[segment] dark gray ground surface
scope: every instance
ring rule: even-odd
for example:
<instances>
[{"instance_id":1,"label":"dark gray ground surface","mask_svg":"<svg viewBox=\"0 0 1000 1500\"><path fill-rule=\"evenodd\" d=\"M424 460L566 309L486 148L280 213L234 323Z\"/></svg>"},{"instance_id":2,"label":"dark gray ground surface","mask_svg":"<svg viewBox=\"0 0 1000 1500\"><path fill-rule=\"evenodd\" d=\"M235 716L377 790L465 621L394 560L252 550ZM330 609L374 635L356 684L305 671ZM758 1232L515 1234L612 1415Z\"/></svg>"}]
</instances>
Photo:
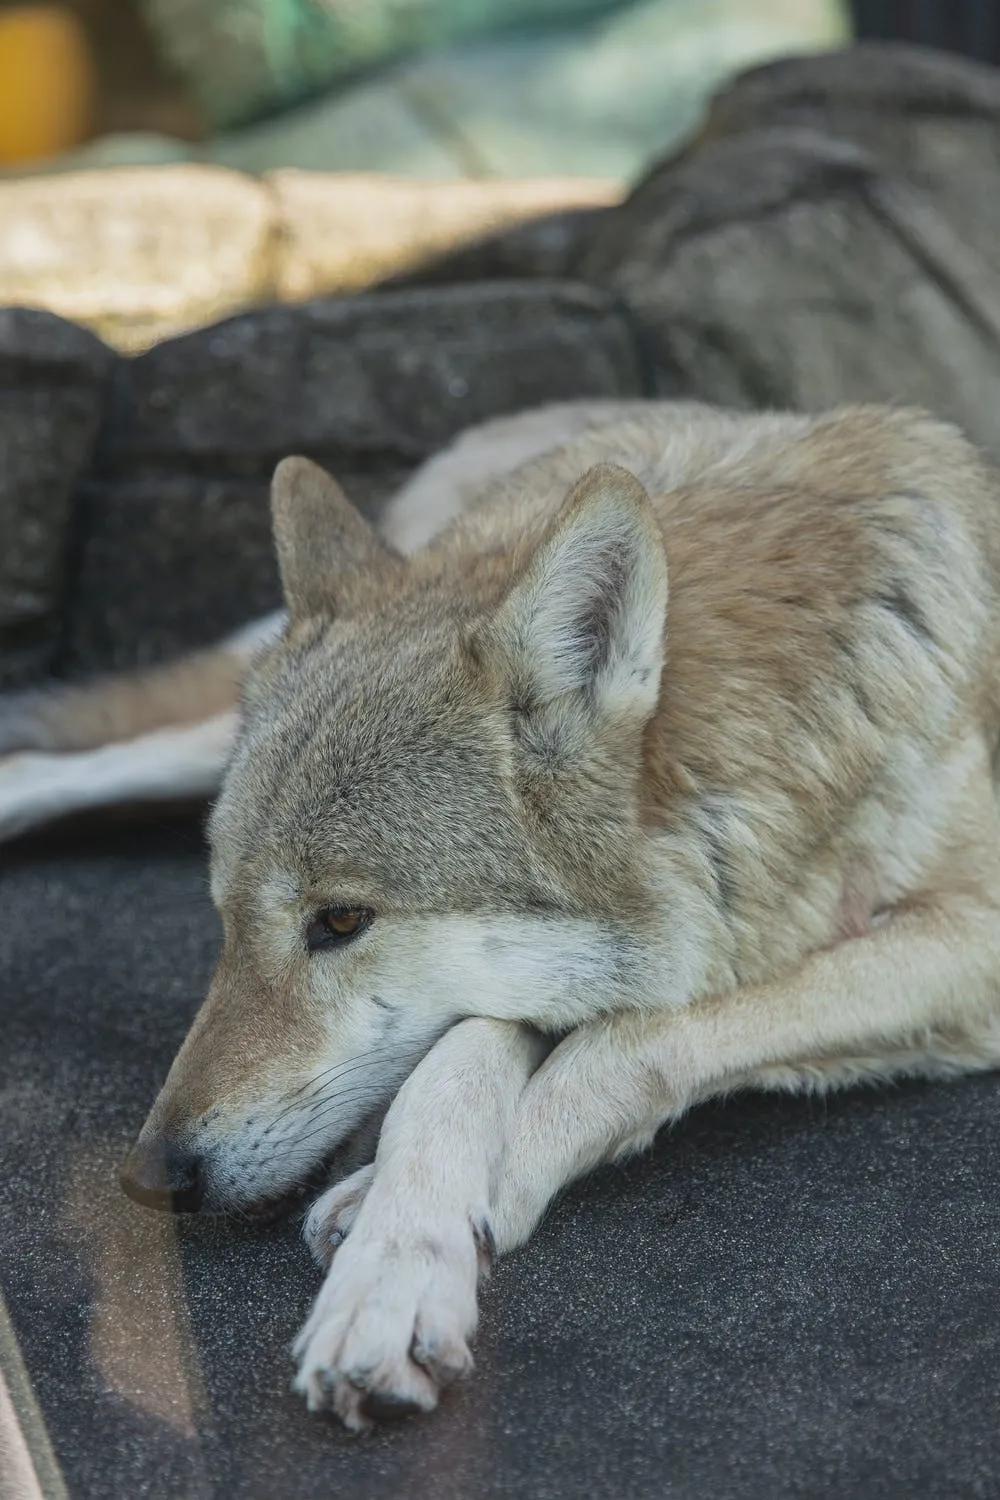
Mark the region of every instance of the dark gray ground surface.
<instances>
[{"instance_id":1,"label":"dark gray ground surface","mask_svg":"<svg viewBox=\"0 0 1000 1500\"><path fill-rule=\"evenodd\" d=\"M125 1201L114 1170L197 1003L210 969L216 937L197 828L189 824L58 835L5 853L0 880L3 1059L0 1065L0 1249L6 1298L72 1496L409 1497L768 1497L995 1497L1000 1460L996 1394L1000 1355L1000 1210L996 1133L1000 1080L991 1077L810 1101L752 1097L696 1111L642 1160L600 1173L557 1206L529 1247L499 1266L485 1292L475 1377L432 1417L357 1440L307 1413L289 1390L287 1346L318 1282L294 1225L265 1230L158 1218Z\"/></svg>"}]
</instances>

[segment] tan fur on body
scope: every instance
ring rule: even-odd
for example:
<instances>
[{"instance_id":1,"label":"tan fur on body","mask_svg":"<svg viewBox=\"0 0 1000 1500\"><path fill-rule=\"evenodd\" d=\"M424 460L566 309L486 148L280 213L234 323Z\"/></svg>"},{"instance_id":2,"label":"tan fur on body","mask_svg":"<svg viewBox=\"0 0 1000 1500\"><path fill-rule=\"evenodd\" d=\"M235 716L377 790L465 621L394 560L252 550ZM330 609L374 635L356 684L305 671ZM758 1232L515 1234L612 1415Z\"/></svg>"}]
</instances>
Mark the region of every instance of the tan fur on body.
<instances>
[{"instance_id":1,"label":"tan fur on body","mask_svg":"<svg viewBox=\"0 0 1000 1500\"><path fill-rule=\"evenodd\" d=\"M948 1075L1000 1059L1000 867L995 770L1000 731L1000 483L994 470L952 429L921 413L858 408L823 417L735 416L690 405L565 407L493 424L429 465L388 510L386 540L374 535L331 482L303 460L286 460L275 479L275 530L291 621L250 669L239 733L212 822L214 892L226 938L212 992L168 1079L128 1167L134 1186L164 1173L164 1152L196 1161L203 1207L249 1206L292 1188L393 1095L374 1162L320 1199L306 1228L321 1260L350 1228L299 1345L301 1389L356 1428L393 1402L429 1408L444 1382L467 1369L477 1276L489 1248L520 1244L563 1183L608 1157L641 1145L692 1102L736 1086L813 1088L912 1071ZM372 915L358 937L335 951L309 951L306 936L331 906Z\"/></svg>"}]
</instances>

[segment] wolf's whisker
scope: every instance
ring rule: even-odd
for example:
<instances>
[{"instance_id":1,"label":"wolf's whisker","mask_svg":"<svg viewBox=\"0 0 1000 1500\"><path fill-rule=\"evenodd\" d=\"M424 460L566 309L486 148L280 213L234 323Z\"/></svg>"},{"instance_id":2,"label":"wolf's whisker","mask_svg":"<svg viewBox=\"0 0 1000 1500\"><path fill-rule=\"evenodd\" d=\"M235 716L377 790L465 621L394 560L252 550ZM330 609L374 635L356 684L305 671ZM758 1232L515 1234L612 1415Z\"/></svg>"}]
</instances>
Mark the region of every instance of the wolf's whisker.
<instances>
[{"instance_id":1,"label":"wolf's whisker","mask_svg":"<svg viewBox=\"0 0 1000 1500\"><path fill-rule=\"evenodd\" d=\"M324 1123L311 1130L301 1137L285 1151L276 1153L267 1159L267 1164L287 1159L289 1155L302 1151L307 1142L319 1135L323 1134L328 1126ZM366 1099L366 1094L359 1091L355 1094L349 1095L334 1102L355 1104ZM371 1091L367 1096L372 1104L380 1102L385 1098L385 1093L381 1091Z\"/></svg>"},{"instance_id":2,"label":"wolf's whisker","mask_svg":"<svg viewBox=\"0 0 1000 1500\"><path fill-rule=\"evenodd\" d=\"M313 1102L303 1106L313 1110L322 1106L330 1096L327 1092L329 1085L335 1081L339 1086L345 1077L363 1070L367 1065L386 1061L406 1065L417 1062L425 1055L427 1048L423 1047L408 1053L395 1051L388 1049L380 1053L372 1053L361 1062L339 1074L335 1079L326 1080L323 1086L308 1097Z\"/></svg>"},{"instance_id":3,"label":"wolf's whisker","mask_svg":"<svg viewBox=\"0 0 1000 1500\"><path fill-rule=\"evenodd\" d=\"M313 1097L334 1082L384 1057L398 1057L403 1062L408 1061L411 1056L418 1062L426 1051L426 1046L411 1053L400 1053L391 1047L381 1047L362 1054L357 1054L315 1076L285 1097L288 1102L269 1123L267 1128L271 1128L296 1107L296 1100L313 1085L320 1085L307 1099Z\"/></svg>"},{"instance_id":4,"label":"wolf's whisker","mask_svg":"<svg viewBox=\"0 0 1000 1500\"><path fill-rule=\"evenodd\" d=\"M362 1083L354 1086L328 1100L329 1108L324 1114L328 1114L333 1111L335 1106L343 1106L371 1096L377 1098L385 1098L388 1091L381 1086L373 1083ZM316 1127L323 1122L314 1114L302 1122L305 1127ZM308 1134L314 1133L309 1129Z\"/></svg>"},{"instance_id":5,"label":"wolf's whisker","mask_svg":"<svg viewBox=\"0 0 1000 1500\"><path fill-rule=\"evenodd\" d=\"M354 1055L315 1075L291 1095L285 1097L294 1097L313 1084L331 1081L331 1075L335 1075L346 1069L349 1064L362 1063L370 1059L388 1055L395 1055L398 1049L392 1044L384 1044L380 1046L375 1046L365 1052Z\"/></svg>"}]
</instances>

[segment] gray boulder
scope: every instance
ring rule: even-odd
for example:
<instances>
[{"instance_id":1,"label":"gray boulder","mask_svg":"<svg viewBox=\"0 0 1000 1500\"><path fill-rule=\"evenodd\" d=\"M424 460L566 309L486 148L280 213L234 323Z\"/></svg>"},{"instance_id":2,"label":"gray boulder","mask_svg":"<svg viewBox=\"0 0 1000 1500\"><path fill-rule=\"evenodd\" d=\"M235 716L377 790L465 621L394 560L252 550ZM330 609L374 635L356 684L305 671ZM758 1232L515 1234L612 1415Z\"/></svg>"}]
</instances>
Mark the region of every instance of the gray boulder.
<instances>
[{"instance_id":1,"label":"gray boulder","mask_svg":"<svg viewBox=\"0 0 1000 1500\"><path fill-rule=\"evenodd\" d=\"M278 594L269 530L267 486L276 461L290 452L306 453L336 473L352 496L372 515L414 465L472 422L550 399L644 393L645 376L628 321L607 293L569 284L536 282L404 291L260 311L157 346L141 357L117 363L100 456L80 495L87 519L74 590L67 603L61 670L73 672L150 661L217 635L276 605Z\"/></svg>"},{"instance_id":2,"label":"gray boulder","mask_svg":"<svg viewBox=\"0 0 1000 1500\"><path fill-rule=\"evenodd\" d=\"M51 670L61 632L67 575L73 572L80 481L91 465L114 357L93 335L46 312L0 308L0 687L27 680Z\"/></svg>"}]
</instances>

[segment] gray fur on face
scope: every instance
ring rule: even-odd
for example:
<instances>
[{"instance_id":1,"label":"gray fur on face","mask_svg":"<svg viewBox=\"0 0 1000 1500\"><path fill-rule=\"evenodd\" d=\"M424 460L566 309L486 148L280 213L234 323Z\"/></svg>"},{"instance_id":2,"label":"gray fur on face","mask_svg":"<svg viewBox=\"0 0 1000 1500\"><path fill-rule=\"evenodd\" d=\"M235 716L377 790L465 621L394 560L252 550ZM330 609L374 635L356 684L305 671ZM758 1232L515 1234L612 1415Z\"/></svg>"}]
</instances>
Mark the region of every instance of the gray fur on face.
<instances>
[{"instance_id":1,"label":"gray fur on face","mask_svg":"<svg viewBox=\"0 0 1000 1500\"><path fill-rule=\"evenodd\" d=\"M213 818L213 839L228 866L246 876L268 863L298 872L307 885L328 888L329 900L374 895L397 910L465 909L483 902L538 898L538 880L518 839L518 816L504 759L503 737L483 734L479 716L467 700L468 677L453 629L426 630L421 637L371 621L368 625L321 623L310 629L308 639L280 647L260 666L249 686L244 724L227 783Z\"/></svg>"}]
</instances>

